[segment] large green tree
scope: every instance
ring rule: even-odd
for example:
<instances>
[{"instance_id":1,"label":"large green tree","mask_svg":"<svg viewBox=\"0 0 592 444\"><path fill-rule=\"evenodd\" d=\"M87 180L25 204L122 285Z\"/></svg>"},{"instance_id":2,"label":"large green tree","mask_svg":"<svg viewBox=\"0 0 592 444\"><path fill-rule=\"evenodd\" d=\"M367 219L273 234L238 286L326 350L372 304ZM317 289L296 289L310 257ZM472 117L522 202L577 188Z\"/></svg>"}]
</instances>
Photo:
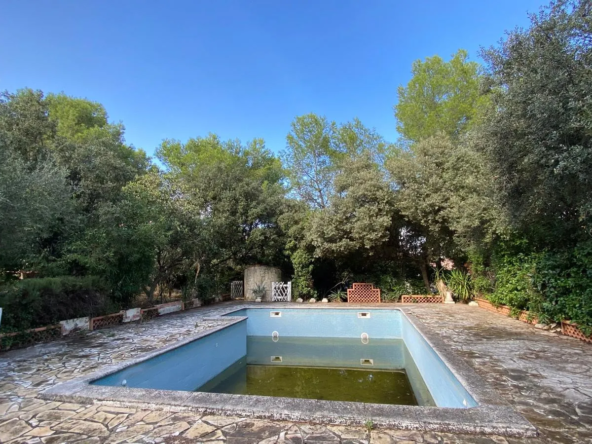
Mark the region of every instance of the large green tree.
<instances>
[{"instance_id":1,"label":"large green tree","mask_svg":"<svg viewBox=\"0 0 592 444\"><path fill-rule=\"evenodd\" d=\"M277 219L283 211L285 190L283 184L283 173L280 161L266 149L262 140L257 139L245 145L237 141L221 141L215 134L204 138L191 139L187 142L165 141L156 154L174 177L184 185L185 198L191 199L197 211L210 222L217 253L216 258L210 258L210 267L223 266L239 269L246 264L259 263L275 263L283 261L283 248L285 241Z\"/></svg>"},{"instance_id":2,"label":"large green tree","mask_svg":"<svg viewBox=\"0 0 592 444\"><path fill-rule=\"evenodd\" d=\"M338 155L333 143L334 134L336 130L334 122L329 122L326 118L312 114L307 114L296 118L291 125L291 130L287 137L287 148L282 155L283 162L288 172L288 177L293 190L297 196L313 208L323 208L327 206L332 182L336 169L335 162Z\"/></svg>"},{"instance_id":3,"label":"large green tree","mask_svg":"<svg viewBox=\"0 0 592 444\"><path fill-rule=\"evenodd\" d=\"M457 137L467 129L486 100L484 96L480 95L480 68L478 64L468 60L468 53L464 50L459 50L449 61L445 61L439 56L428 57L423 61L419 60L413 63L411 79L406 86L399 86L398 91L398 102L394 107L397 124L397 130L405 142L416 142L426 137L432 136L439 132L443 132L451 137Z\"/></svg>"},{"instance_id":4,"label":"large green tree","mask_svg":"<svg viewBox=\"0 0 592 444\"><path fill-rule=\"evenodd\" d=\"M49 159L38 163L27 162L20 156L5 149L0 150L0 271L25 269L34 265L38 265L48 246L47 240L71 223L75 215L75 208L71 197L72 193L65 178L65 171Z\"/></svg>"},{"instance_id":5,"label":"large green tree","mask_svg":"<svg viewBox=\"0 0 592 444\"><path fill-rule=\"evenodd\" d=\"M497 47L484 51L483 55L487 63L487 79L491 90L492 106L480 128L479 147L491 159L498 188L511 215L514 226L543 245L569 243L578 237L590 235L592 182L592 8L590 1L555 1L538 15L531 15L531 28L515 30Z\"/></svg>"},{"instance_id":6,"label":"large green tree","mask_svg":"<svg viewBox=\"0 0 592 444\"><path fill-rule=\"evenodd\" d=\"M490 174L486 158L473 147L473 142L470 137L465 137L461 143L455 142L444 133L439 133L412 145L410 149L394 150L386 165L396 188L396 206L408 219L411 223L421 227L426 239L426 246L432 259L448 255L454 256L476 243L490 243L495 237L504 231L505 219L495 192L494 181Z\"/></svg>"}]
</instances>

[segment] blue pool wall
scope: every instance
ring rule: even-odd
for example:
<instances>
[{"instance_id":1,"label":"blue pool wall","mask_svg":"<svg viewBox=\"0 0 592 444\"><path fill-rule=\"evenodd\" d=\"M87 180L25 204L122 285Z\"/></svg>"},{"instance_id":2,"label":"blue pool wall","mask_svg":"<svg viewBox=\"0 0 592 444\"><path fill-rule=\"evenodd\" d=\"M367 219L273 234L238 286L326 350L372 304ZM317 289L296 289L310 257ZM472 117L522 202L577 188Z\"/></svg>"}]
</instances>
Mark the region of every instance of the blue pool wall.
<instances>
[{"instance_id":1,"label":"blue pool wall","mask_svg":"<svg viewBox=\"0 0 592 444\"><path fill-rule=\"evenodd\" d=\"M286 309L255 308L238 310L226 316L247 316L247 334L251 336L271 336L274 331L278 333L281 341L281 336L328 337L360 338L362 333L367 333L370 339L403 339L407 348L433 399L438 407L464 408L477 406L477 403L422 335L400 310L362 309ZM370 318L358 318L358 312L370 312ZM281 317L271 317L270 312L281 312Z\"/></svg>"},{"instance_id":2,"label":"blue pool wall","mask_svg":"<svg viewBox=\"0 0 592 444\"><path fill-rule=\"evenodd\" d=\"M426 340L405 316L402 316L402 337L413 360L432 396L438 407L448 407L457 408L474 407L478 404Z\"/></svg>"},{"instance_id":3,"label":"blue pool wall","mask_svg":"<svg viewBox=\"0 0 592 444\"><path fill-rule=\"evenodd\" d=\"M178 390L193 391L210 380L247 354L247 322L244 320L182 346L142 362L95 381L91 384L105 386L121 386L125 379L127 387L167 390Z\"/></svg>"},{"instance_id":4,"label":"blue pool wall","mask_svg":"<svg viewBox=\"0 0 592 444\"><path fill-rule=\"evenodd\" d=\"M404 345L402 339L375 339L364 345L358 343L352 345L352 338L332 338L323 343L316 342L312 345L309 341L303 351L302 343L303 339L297 338L284 337L275 342L269 337L250 336L247 341L248 347L247 364L256 365L267 365L321 367L370 368L362 363L362 359L373 359L372 369L393 370L405 368L405 360ZM271 356L282 356L282 362L271 362Z\"/></svg>"},{"instance_id":5,"label":"blue pool wall","mask_svg":"<svg viewBox=\"0 0 592 444\"><path fill-rule=\"evenodd\" d=\"M370 310L360 309L356 310L332 309L260 309L245 309L230 313L227 316L247 316L247 335L252 336L271 336L274 331L278 332L279 336L298 337L361 338L362 333L366 333L370 338L397 339L402 338L401 325L401 312L397 310L382 310L378 309ZM370 318L358 318L360 312L370 313ZM271 317L271 312L280 312L282 317Z\"/></svg>"}]
</instances>

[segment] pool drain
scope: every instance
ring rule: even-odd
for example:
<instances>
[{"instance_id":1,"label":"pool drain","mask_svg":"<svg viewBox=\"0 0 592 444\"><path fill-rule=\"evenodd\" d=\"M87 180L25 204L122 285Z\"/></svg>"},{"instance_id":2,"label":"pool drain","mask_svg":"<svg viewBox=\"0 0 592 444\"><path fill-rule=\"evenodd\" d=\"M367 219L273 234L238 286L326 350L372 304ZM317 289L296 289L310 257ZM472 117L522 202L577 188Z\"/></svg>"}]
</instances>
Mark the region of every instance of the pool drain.
<instances>
[{"instance_id":1,"label":"pool drain","mask_svg":"<svg viewBox=\"0 0 592 444\"><path fill-rule=\"evenodd\" d=\"M370 366L374 365L373 360L374 359L360 359L360 364L363 365Z\"/></svg>"},{"instance_id":2,"label":"pool drain","mask_svg":"<svg viewBox=\"0 0 592 444\"><path fill-rule=\"evenodd\" d=\"M280 356L271 356L271 362L282 362L282 357Z\"/></svg>"}]
</instances>

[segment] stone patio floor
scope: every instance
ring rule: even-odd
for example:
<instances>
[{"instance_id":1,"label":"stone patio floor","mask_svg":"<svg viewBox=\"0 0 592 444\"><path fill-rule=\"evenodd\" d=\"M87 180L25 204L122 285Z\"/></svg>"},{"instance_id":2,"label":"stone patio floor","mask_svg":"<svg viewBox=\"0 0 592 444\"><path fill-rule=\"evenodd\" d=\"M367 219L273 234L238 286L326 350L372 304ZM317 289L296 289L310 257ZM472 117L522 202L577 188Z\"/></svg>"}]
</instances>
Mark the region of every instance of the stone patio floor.
<instances>
[{"instance_id":1,"label":"stone patio floor","mask_svg":"<svg viewBox=\"0 0 592 444\"><path fill-rule=\"evenodd\" d=\"M107 406L52 402L36 399L38 393L54 385L95 371L103 365L119 362L162 347L186 336L216 326L216 322L203 319L230 307L227 303L162 317L140 324L115 327L24 349L0 353L0 443L191 443L195 442L226 443L464 443L484 444L489 443L592 443L592 345L535 328L521 322L474 307L462 305L407 305L408 309L427 326L440 334L443 340L539 430L541 437L524 439L381 429L368 431L362 427L325 426L300 423L111 407Z\"/></svg>"}]
</instances>

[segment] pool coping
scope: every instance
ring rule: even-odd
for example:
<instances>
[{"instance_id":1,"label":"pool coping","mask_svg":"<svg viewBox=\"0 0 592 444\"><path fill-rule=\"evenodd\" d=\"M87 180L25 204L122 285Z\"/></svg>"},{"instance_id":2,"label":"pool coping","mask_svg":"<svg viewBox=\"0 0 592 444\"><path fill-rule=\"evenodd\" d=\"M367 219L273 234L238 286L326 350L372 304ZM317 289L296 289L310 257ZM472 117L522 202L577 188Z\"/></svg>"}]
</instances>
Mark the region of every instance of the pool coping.
<instances>
[{"instance_id":1,"label":"pool coping","mask_svg":"<svg viewBox=\"0 0 592 444\"><path fill-rule=\"evenodd\" d=\"M222 309L217 316L203 317L203 321L215 321L224 323L178 341L165 347L117 364L108 365L93 373L57 385L41 393L40 398L50 400L83 403L97 403L123 407L131 407L180 412L187 411L209 414L342 425L364 425L370 420L374 426L412 430L478 434L492 434L515 437L537 437L537 430L509 404L460 357L451 350L438 335L405 308L376 305L350 305L339 307L316 304L312 306L290 303L247 303ZM90 385L91 382L152 358L238 323L246 321L247 317L239 316L224 316L230 313L249 308L258 309L336 309L340 310L363 309L399 310L424 338L479 405L467 409L377 404L336 401L178 391Z\"/></svg>"}]
</instances>

